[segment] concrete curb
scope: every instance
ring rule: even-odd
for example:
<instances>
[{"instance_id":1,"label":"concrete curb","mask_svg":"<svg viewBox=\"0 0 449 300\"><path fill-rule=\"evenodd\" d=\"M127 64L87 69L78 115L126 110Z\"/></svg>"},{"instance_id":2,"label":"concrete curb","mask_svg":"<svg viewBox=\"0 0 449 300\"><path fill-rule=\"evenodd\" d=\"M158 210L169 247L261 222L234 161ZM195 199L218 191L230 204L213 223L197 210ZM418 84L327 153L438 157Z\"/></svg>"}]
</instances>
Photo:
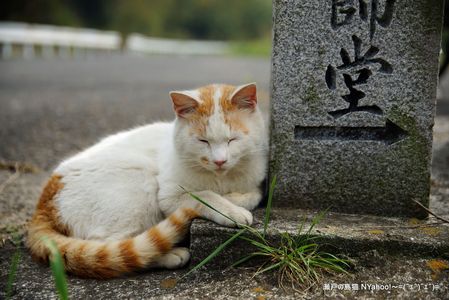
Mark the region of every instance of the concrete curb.
<instances>
[{"instance_id":1,"label":"concrete curb","mask_svg":"<svg viewBox=\"0 0 449 300\"><path fill-rule=\"evenodd\" d=\"M434 224L436 220L432 218L428 220L389 218L374 216L344 214L329 212L321 222L312 230L312 234L320 236L319 243L323 246L324 250L349 256L357 256L359 253L374 250L392 255L418 257L444 257L449 255L449 224ZM193 260L191 264L196 264L206 257L217 247L235 233L237 229L225 228L204 220L195 220L191 228L191 248ZM271 219L267 236L268 240L275 244L279 244L282 232L287 232L295 236L298 235L298 226L305 217L308 221L304 229L308 228L311 218L317 213L296 209L273 209L271 215ZM209 267L214 268L228 266L253 250L249 244L243 241L235 241L215 259L209 263ZM263 231L263 208L254 212L255 221L254 228Z\"/></svg>"}]
</instances>

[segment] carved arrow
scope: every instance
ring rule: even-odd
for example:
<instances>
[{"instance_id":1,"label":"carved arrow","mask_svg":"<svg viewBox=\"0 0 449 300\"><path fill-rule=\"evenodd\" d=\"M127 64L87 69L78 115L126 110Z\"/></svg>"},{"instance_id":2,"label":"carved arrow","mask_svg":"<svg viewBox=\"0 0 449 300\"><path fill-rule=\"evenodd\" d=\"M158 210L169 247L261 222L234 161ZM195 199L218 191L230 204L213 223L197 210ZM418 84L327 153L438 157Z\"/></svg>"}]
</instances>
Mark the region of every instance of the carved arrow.
<instances>
[{"instance_id":1,"label":"carved arrow","mask_svg":"<svg viewBox=\"0 0 449 300\"><path fill-rule=\"evenodd\" d=\"M407 137L408 133L388 119L387 118L385 127L339 127L341 126L334 127L327 126L319 127L314 127L296 126L294 132L295 139L300 140L332 140L355 141L376 141L385 143L386 145L390 145L400 141Z\"/></svg>"}]
</instances>

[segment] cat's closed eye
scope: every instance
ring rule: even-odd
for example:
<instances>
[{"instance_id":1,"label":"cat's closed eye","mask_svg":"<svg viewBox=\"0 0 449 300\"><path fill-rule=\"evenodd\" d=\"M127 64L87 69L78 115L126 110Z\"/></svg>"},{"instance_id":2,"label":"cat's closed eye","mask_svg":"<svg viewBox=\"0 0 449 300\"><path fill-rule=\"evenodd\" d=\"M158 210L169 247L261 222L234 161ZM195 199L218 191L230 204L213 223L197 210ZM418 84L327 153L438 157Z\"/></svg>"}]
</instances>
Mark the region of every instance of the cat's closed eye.
<instances>
[{"instance_id":1,"label":"cat's closed eye","mask_svg":"<svg viewBox=\"0 0 449 300\"><path fill-rule=\"evenodd\" d=\"M204 139L199 139L197 140L203 143L208 144L209 144L209 141Z\"/></svg>"},{"instance_id":2,"label":"cat's closed eye","mask_svg":"<svg viewBox=\"0 0 449 300\"><path fill-rule=\"evenodd\" d=\"M228 140L228 143L229 145L232 141L236 141L238 139L236 138L232 138Z\"/></svg>"}]
</instances>

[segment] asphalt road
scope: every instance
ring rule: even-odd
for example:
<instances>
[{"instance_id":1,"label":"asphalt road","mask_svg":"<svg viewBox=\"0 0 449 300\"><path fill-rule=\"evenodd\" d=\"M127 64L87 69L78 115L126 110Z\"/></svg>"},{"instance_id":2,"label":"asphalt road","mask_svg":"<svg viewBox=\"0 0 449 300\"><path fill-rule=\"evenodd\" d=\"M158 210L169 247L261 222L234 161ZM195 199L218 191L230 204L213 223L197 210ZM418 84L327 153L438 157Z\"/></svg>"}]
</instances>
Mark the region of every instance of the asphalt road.
<instances>
[{"instance_id":1,"label":"asphalt road","mask_svg":"<svg viewBox=\"0 0 449 300\"><path fill-rule=\"evenodd\" d=\"M168 91L191 88L211 83L221 83L240 84L250 82L258 82L262 106L266 110L268 102L270 63L268 59L217 57L191 57L163 56L141 57L111 56L94 58L87 60L60 60L0 61L0 159L32 163L45 170L49 170L62 158L88 146L107 134L157 120L169 120L173 118Z\"/></svg>"}]
</instances>

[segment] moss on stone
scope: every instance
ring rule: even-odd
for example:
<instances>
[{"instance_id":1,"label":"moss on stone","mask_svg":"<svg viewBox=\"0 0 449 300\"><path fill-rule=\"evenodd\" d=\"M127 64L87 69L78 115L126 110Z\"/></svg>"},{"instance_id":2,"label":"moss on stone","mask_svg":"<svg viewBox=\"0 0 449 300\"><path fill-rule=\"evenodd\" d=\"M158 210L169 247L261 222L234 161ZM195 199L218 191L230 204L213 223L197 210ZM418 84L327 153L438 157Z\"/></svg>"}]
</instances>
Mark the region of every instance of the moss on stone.
<instances>
[{"instance_id":1,"label":"moss on stone","mask_svg":"<svg viewBox=\"0 0 449 300\"><path fill-rule=\"evenodd\" d=\"M316 89L315 84L312 84L307 88L304 99L306 103L313 103L319 101L319 95Z\"/></svg>"},{"instance_id":2,"label":"moss on stone","mask_svg":"<svg viewBox=\"0 0 449 300\"><path fill-rule=\"evenodd\" d=\"M388 113L388 117L396 124L406 131L409 136L397 145L401 148L394 151L398 153L406 153L408 157L408 160L412 162L406 165L413 169L403 170L415 174L421 174L428 178L423 178L421 182L424 186L418 190L423 192L420 194L416 194L414 198L424 205L428 205L429 201L430 185L430 158L431 140L429 140L421 133L422 131L418 126L417 121L412 117L401 111L397 106L393 106L391 110ZM414 205L413 204L410 200L410 205ZM417 210L421 210L418 207ZM422 214L424 217L426 214Z\"/></svg>"},{"instance_id":3,"label":"moss on stone","mask_svg":"<svg viewBox=\"0 0 449 300\"><path fill-rule=\"evenodd\" d=\"M308 107L311 113L319 113L321 109L321 103L319 94L316 87L315 83L312 82L307 88L306 90L303 98L304 102Z\"/></svg>"},{"instance_id":4,"label":"moss on stone","mask_svg":"<svg viewBox=\"0 0 449 300\"><path fill-rule=\"evenodd\" d=\"M444 0L425 0L420 2L421 6L419 10L419 12L424 19L428 22L432 22L436 21L435 16L438 16L439 12L444 9L443 8L443 4ZM443 20L443 19L439 20L436 20L442 24Z\"/></svg>"}]
</instances>

